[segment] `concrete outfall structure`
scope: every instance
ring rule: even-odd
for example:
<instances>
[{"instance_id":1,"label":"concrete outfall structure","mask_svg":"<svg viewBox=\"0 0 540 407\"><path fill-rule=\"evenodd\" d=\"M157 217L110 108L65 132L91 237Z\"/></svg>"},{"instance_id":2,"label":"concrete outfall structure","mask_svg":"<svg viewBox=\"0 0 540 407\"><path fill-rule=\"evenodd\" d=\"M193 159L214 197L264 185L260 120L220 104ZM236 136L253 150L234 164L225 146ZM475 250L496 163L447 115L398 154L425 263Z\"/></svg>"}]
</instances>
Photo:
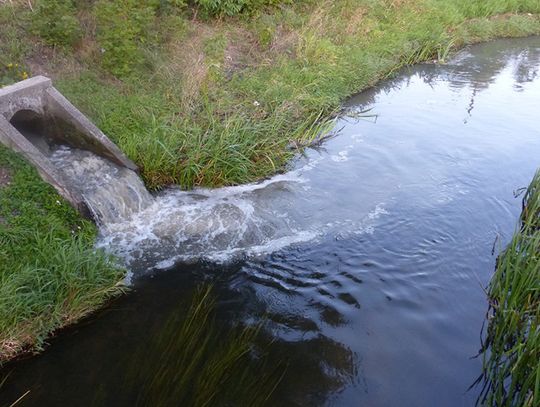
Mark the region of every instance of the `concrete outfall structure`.
<instances>
[{"instance_id":1,"label":"concrete outfall structure","mask_svg":"<svg viewBox=\"0 0 540 407\"><path fill-rule=\"evenodd\" d=\"M85 216L90 217L90 212L81 194L69 184L48 158L47 151L49 143L63 144L90 151L122 167L137 171L136 165L123 154L120 149L83 114L70 103L58 90L53 87L51 79L43 76L37 76L0 89L0 142L8 147L21 154L36 168L43 179L50 184L69 202ZM27 132L22 130L28 128L37 131Z\"/></svg>"}]
</instances>

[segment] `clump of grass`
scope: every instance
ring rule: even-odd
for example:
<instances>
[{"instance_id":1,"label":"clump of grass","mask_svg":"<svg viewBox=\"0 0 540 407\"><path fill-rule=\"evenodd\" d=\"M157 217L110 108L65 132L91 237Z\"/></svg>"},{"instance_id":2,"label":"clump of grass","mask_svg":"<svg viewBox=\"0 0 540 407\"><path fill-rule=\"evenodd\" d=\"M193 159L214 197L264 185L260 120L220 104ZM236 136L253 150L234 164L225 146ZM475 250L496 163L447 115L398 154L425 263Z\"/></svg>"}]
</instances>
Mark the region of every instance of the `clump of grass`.
<instances>
[{"instance_id":1,"label":"clump of grass","mask_svg":"<svg viewBox=\"0 0 540 407\"><path fill-rule=\"evenodd\" d=\"M484 383L479 402L483 404L497 406L536 406L540 404L540 171L538 171L524 196L520 227L513 237L509 245L497 260L496 271L490 283L488 292L490 303L487 330L482 348L484 372L479 381Z\"/></svg>"},{"instance_id":2,"label":"clump of grass","mask_svg":"<svg viewBox=\"0 0 540 407\"><path fill-rule=\"evenodd\" d=\"M33 15L32 27L34 32L42 38L48 44L54 46L66 47L73 46L79 40L81 35L80 24L78 20L75 16L75 3L71 0L39 0L36 5L35 13Z\"/></svg>"},{"instance_id":3,"label":"clump of grass","mask_svg":"<svg viewBox=\"0 0 540 407\"><path fill-rule=\"evenodd\" d=\"M123 278L123 270L116 266L109 257L93 248L96 231L94 224L80 218L76 211L60 198L50 186L42 182L35 170L15 154L0 145L0 168L10 168L10 182L0 186L0 287L0 364L23 351L34 351L42 349L46 337L55 330L73 322L85 315L122 290L121 286L116 284Z\"/></svg>"},{"instance_id":4,"label":"clump of grass","mask_svg":"<svg viewBox=\"0 0 540 407\"><path fill-rule=\"evenodd\" d=\"M277 363L271 368L264 360L264 353L255 357L254 344L261 329L261 324L254 327L236 327L224 335L215 323L215 301L211 286L200 286L196 292L187 315L175 314L170 317L165 326L135 357L138 365L129 371L136 372L136 377L129 377L129 381L136 384L138 396L135 405L152 406L190 405L195 407L232 405L259 406L268 405L270 397L283 376L284 370L284 363ZM156 359L146 358L147 346L160 350L160 357Z\"/></svg>"}]
</instances>

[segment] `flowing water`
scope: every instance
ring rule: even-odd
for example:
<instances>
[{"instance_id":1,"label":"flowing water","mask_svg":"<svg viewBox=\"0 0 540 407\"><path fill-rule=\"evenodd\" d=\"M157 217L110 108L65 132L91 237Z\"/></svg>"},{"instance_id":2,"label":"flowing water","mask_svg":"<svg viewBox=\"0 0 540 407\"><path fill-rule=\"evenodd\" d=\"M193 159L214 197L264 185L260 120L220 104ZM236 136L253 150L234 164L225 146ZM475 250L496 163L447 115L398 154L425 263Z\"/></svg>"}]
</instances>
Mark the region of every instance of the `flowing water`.
<instances>
[{"instance_id":1,"label":"flowing water","mask_svg":"<svg viewBox=\"0 0 540 407\"><path fill-rule=\"evenodd\" d=\"M73 186L83 197L94 218L104 229L109 224L116 222L120 219L129 219L135 214L145 209L152 204L153 199L136 173L126 168L118 166L106 159L98 156L88 151L70 147L65 145L53 145L48 155L52 163L59 169L69 185Z\"/></svg>"},{"instance_id":2,"label":"flowing water","mask_svg":"<svg viewBox=\"0 0 540 407\"><path fill-rule=\"evenodd\" d=\"M257 184L213 190L167 190L152 200L136 191L126 192L138 206L105 218L98 245L118 255L130 266L133 291L93 318L63 332L43 354L6 367L11 374L0 398L0 405L30 390L22 405L133 405L134 396L144 383L144 361L160 358L165 351L153 340L160 335L178 335L168 322L172 316L185 314L196 286L212 283L216 297L216 322L225 340L233 325L266 322L257 346L264 344L267 363L286 363L287 367L269 405L402 406L473 406L479 389L466 390L481 372L481 360L475 359L487 305L484 290L496 264L492 251L505 246L514 230L521 207L513 192L528 184L540 163L540 37L498 41L469 48L446 65L424 64L402 71L400 75L352 98L336 125L337 136L298 158L287 172Z\"/></svg>"}]
</instances>

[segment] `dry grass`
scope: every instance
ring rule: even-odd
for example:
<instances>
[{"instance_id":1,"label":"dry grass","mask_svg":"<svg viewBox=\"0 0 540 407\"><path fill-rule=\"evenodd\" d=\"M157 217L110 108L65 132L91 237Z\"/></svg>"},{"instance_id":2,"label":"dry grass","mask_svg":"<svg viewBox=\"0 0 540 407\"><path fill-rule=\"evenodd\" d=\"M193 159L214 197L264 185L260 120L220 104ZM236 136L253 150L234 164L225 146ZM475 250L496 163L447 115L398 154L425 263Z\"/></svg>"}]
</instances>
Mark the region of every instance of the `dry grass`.
<instances>
[{"instance_id":1,"label":"dry grass","mask_svg":"<svg viewBox=\"0 0 540 407\"><path fill-rule=\"evenodd\" d=\"M158 71L158 75L164 80L172 85L171 90L176 93L175 97L180 101L182 112L187 113L192 111L196 105L203 87L208 75L209 68L206 56L204 50L204 44L214 33L215 29L209 25L194 22L189 33L186 38L178 41L173 39L167 44L168 56L164 63L159 66Z\"/></svg>"},{"instance_id":2,"label":"dry grass","mask_svg":"<svg viewBox=\"0 0 540 407\"><path fill-rule=\"evenodd\" d=\"M354 9L345 10L342 16L346 22L345 27L345 34L348 36L356 36L361 33L365 33L366 26L365 25L365 17L369 11L364 7L362 6Z\"/></svg>"}]
</instances>

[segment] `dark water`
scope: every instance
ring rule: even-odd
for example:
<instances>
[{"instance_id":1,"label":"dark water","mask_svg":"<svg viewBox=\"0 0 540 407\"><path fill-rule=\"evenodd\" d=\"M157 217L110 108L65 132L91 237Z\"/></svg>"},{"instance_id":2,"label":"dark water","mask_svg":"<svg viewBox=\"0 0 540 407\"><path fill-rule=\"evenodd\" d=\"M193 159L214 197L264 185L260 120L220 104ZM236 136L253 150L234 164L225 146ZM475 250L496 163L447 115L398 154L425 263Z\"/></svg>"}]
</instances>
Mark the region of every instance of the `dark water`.
<instances>
[{"instance_id":1,"label":"dark water","mask_svg":"<svg viewBox=\"0 0 540 407\"><path fill-rule=\"evenodd\" d=\"M134 291L91 319L62 333L43 354L5 367L11 374L0 396L0 406L31 390L20 405L36 406L77 405L132 405L144 378L144 361L159 358L163 352L152 339L170 329L170 316L185 314L196 286L211 282L217 299L216 322L224 338L233 325L267 321L256 346L264 345L268 363L286 362L287 368L269 405L391 406L473 406L479 389L466 390L481 372L481 361L472 357L477 353L487 304L483 290L494 269L493 248L505 247L517 223L521 202L513 196L516 189L527 186L540 163L540 77L540 37L500 41L472 47L446 65L419 65L350 100L346 117L335 124L340 134L298 160L290 172L261 184L213 191L169 192L157 199L158 205L137 218L104 231L100 243L125 258L135 272ZM370 117L354 118L354 113L370 108Z\"/></svg>"}]
</instances>

